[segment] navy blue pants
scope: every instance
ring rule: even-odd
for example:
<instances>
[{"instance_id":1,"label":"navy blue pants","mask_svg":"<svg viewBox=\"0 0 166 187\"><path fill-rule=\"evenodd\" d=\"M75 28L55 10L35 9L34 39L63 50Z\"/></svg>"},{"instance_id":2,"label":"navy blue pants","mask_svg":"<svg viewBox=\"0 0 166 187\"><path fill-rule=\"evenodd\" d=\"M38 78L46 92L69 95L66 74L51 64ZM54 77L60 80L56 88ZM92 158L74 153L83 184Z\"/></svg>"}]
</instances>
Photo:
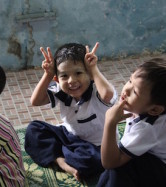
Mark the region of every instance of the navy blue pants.
<instances>
[{"instance_id":1,"label":"navy blue pants","mask_svg":"<svg viewBox=\"0 0 166 187\"><path fill-rule=\"evenodd\" d=\"M25 138L25 150L37 164L43 167L47 167L54 162L56 158L61 157L65 158L66 163L78 170L79 174L84 177L88 177L93 174L97 174L99 172L103 172L104 170L101 163L100 146L96 146L88 142L83 140L76 136L68 132L64 126L54 126L41 121L32 121L27 128Z\"/></svg>"},{"instance_id":2,"label":"navy blue pants","mask_svg":"<svg viewBox=\"0 0 166 187\"><path fill-rule=\"evenodd\" d=\"M106 170L101 174L97 187L166 187L166 166L161 160L154 156L150 154L147 153L135 159L133 159L123 166L115 169Z\"/></svg>"}]
</instances>

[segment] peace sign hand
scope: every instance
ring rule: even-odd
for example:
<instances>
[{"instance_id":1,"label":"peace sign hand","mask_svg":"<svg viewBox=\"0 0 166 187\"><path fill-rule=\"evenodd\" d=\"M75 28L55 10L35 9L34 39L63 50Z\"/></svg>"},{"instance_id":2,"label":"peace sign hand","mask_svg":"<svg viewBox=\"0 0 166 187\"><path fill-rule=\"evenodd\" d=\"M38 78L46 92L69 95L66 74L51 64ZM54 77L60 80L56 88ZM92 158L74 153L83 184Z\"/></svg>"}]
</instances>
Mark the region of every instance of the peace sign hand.
<instances>
[{"instance_id":1,"label":"peace sign hand","mask_svg":"<svg viewBox=\"0 0 166 187\"><path fill-rule=\"evenodd\" d=\"M51 77L53 78L54 74L55 74L54 65L54 60L53 56L49 47L47 47L47 53L42 46L41 48L40 46L40 51L41 51L45 59L45 60L42 61L42 67L46 73L47 74Z\"/></svg>"},{"instance_id":2,"label":"peace sign hand","mask_svg":"<svg viewBox=\"0 0 166 187\"><path fill-rule=\"evenodd\" d=\"M87 68L89 68L91 66L95 66L97 63L98 58L97 57L95 54L97 50L97 49L99 46L99 42L97 42L93 48L91 52L89 52L89 48L87 45L86 48L85 63Z\"/></svg>"}]
</instances>

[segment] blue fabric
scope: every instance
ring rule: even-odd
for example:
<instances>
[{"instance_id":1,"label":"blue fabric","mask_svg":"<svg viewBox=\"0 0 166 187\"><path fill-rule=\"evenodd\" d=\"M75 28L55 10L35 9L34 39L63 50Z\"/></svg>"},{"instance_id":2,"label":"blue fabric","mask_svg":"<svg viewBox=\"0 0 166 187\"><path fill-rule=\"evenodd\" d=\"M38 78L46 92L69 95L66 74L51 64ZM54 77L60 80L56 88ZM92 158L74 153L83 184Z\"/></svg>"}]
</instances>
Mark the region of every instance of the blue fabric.
<instances>
[{"instance_id":1,"label":"blue fabric","mask_svg":"<svg viewBox=\"0 0 166 187\"><path fill-rule=\"evenodd\" d=\"M79 138L79 137L72 134L68 132L64 126L54 126L41 121L32 121L27 128L25 138L25 150L37 164L43 167L47 167L59 157L64 157L66 162L67 163L79 171L80 175L87 177L93 174L98 174L96 173L101 172L104 170L101 163L100 147L92 144Z\"/></svg>"},{"instance_id":2,"label":"blue fabric","mask_svg":"<svg viewBox=\"0 0 166 187\"><path fill-rule=\"evenodd\" d=\"M126 164L118 168L107 170L106 170L101 174L97 187L158 187L156 186L162 187L166 187L166 178L165 180L166 174L166 165L161 160L154 156L148 153L147 153L135 159L133 159Z\"/></svg>"}]
</instances>

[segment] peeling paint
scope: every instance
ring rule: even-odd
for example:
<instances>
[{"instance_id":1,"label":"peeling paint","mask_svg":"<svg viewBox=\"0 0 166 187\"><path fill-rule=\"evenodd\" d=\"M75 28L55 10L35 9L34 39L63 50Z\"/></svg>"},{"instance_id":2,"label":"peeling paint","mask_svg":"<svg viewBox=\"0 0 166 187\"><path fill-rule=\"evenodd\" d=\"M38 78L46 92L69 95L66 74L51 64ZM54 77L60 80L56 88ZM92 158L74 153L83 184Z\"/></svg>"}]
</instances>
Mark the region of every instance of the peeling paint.
<instances>
[{"instance_id":1,"label":"peeling paint","mask_svg":"<svg viewBox=\"0 0 166 187\"><path fill-rule=\"evenodd\" d=\"M34 53L33 49L35 46L35 41L33 37L33 27L29 24L31 23L27 23L29 37L27 38L29 38L27 48L27 59L28 59L26 67L31 66L32 66Z\"/></svg>"},{"instance_id":2,"label":"peeling paint","mask_svg":"<svg viewBox=\"0 0 166 187\"><path fill-rule=\"evenodd\" d=\"M145 55L166 53L166 1L148 0L104 0L100 1L96 0L91 1L73 0L68 1L66 0L32 0L13 0L13 4L8 0L2 0L0 8L0 52L0 62L4 63L5 68L11 68L15 69L41 66L41 64L43 57L39 50L40 46L46 47L49 46L53 52L60 46L65 43L72 42L78 42L87 45L92 48L97 40L100 44L97 54L99 59L106 58L125 58L132 55Z\"/></svg>"},{"instance_id":3,"label":"peeling paint","mask_svg":"<svg viewBox=\"0 0 166 187\"><path fill-rule=\"evenodd\" d=\"M18 40L12 37L10 37L8 41L9 45L8 49L8 53L9 53L13 54L17 56L21 59L22 59L21 52L21 46Z\"/></svg>"}]
</instances>

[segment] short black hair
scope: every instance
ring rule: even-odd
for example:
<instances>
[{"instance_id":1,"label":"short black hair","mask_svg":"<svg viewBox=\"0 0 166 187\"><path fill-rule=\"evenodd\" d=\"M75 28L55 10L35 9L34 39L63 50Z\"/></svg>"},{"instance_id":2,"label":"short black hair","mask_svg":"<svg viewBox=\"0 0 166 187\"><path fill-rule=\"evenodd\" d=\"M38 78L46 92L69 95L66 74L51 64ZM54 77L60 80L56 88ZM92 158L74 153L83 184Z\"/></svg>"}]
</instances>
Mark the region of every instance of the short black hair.
<instances>
[{"instance_id":1,"label":"short black hair","mask_svg":"<svg viewBox=\"0 0 166 187\"><path fill-rule=\"evenodd\" d=\"M0 65L0 94L1 94L5 86L6 82L6 75L2 67Z\"/></svg>"},{"instance_id":2,"label":"short black hair","mask_svg":"<svg viewBox=\"0 0 166 187\"><path fill-rule=\"evenodd\" d=\"M84 60L86 52L86 47L84 45L77 43L68 43L66 44L65 44L58 48L56 52L55 53L54 57L55 67L55 73L57 76L57 66L63 62L69 60L76 62L81 61L83 64L84 62Z\"/></svg>"},{"instance_id":3,"label":"short black hair","mask_svg":"<svg viewBox=\"0 0 166 187\"><path fill-rule=\"evenodd\" d=\"M147 61L146 61L138 67L136 76L142 78L150 84L151 88L151 102L154 104L161 105L165 107L166 109L166 60L162 58L153 58Z\"/></svg>"}]
</instances>

